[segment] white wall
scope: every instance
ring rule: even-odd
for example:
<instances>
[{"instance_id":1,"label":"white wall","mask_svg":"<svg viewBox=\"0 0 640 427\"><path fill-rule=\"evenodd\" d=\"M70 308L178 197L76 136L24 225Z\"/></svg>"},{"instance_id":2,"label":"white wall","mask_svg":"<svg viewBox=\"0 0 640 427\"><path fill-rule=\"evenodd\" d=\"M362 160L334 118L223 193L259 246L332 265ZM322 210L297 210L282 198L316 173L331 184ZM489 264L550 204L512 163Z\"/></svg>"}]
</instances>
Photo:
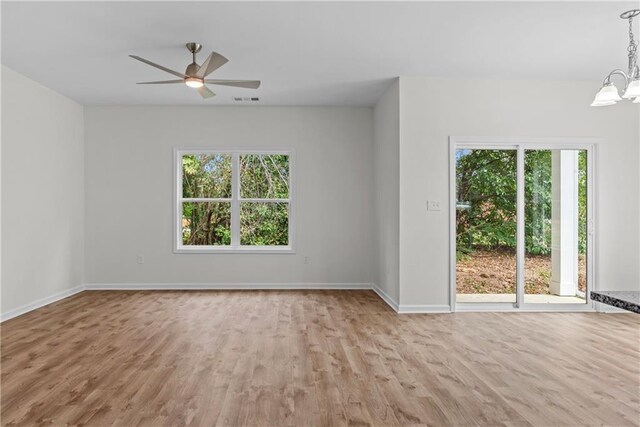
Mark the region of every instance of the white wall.
<instances>
[{"instance_id":1,"label":"white wall","mask_svg":"<svg viewBox=\"0 0 640 427\"><path fill-rule=\"evenodd\" d=\"M640 179L637 161L640 144L637 105L625 102L612 107L592 108L589 104L598 88L598 82L556 82L448 79L420 77L402 77L400 81L400 255L400 304L449 305L449 259L448 208L433 213L426 210L426 200L437 199L447 206L448 198L449 136L536 137L602 137L604 141L599 148L597 173L598 275L600 289L638 289L640 281L639 203Z\"/></svg>"},{"instance_id":2,"label":"white wall","mask_svg":"<svg viewBox=\"0 0 640 427\"><path fill-rule=\"evenodd\" d=\"M626 103L599 109L587 107L598 85L591 82L535 82L404 77L393 83L374 108L90 107L83 107L4 67L2 71L2 313L75 288L84 283L375 283L394 301L405 307L416 305L438 307L449 305L448 210L428 213L425 200L448 201L448 136L545 137L603 137L598 153L598 281L601 289L637 289L640 282L640 177L636 161L640 156L640 117L637 106ZM173 254L172 154L173 146L265 148L293 148L296 153L296 254ZM136 264L137 254L145 255L145 264Z\"/></svg>"},{"instance_id":3,"label":"white wall","mask_svg":"<svg viewBox=\"0 0 640 427\"><path fill-rule=\"evenodd\" d=\"M377 103L374 110L374 148L373 152L374 160L374 231L376 251L374 255L375 267L375 285L397 305L399 298L399 176L399 141L400 137L399 120L399 82L396 78Z\"/></svg>"},{"instance_id":4,"label":"white wall","mask_svg":"<svg viewBox=\"0 0 640 427\"><path fill-rule=\"evenodd\" d=\"M369 283L373 280L372 195L373 112L371 108L300 108L208 107L87 107L85 113L86 139L86 283ZM173 217L173 150L175 146L181 147L261 148L295 149L296 223L296 254L173 254L172 249ZM140 265L135 261L138 254L144 254L145 263ZM303 264L304 256L309 256L309 264Z\"/></svg>"},{"instance_id":5,"label":"white wall","mask_svg":"<svg viewBox=\"0 0 640 427\"><path fill-rule=\"evenodd\" d=\"M83 283L84 253L84 183L83 106L3 66L2 72L2 297L1 308L3 315L52 296L64 294Z\"/></svg>"}]
</instances>

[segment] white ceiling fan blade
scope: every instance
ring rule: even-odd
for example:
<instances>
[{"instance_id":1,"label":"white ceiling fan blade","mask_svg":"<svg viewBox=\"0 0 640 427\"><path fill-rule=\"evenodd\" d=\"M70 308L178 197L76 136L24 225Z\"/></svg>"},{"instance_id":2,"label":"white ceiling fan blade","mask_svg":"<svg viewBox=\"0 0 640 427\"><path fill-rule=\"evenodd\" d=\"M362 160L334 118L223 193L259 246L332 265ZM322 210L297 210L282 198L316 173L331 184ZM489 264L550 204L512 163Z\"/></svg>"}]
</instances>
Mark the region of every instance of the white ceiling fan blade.
<instances>
[{"instance_id":1,"label":"white ceiling fan blade","mask_svg":"<svg viewBox=\"0 0 640 427\"><path fill-rule=\"evenodd\" d=\"M205 99L215 96L217 95L204 85L196 89L201 96Z\"/></svg>"},{"instance_id":2,"label":"white ceiling fan blade","mask_svg":"<svg viewBox=\"0 0 640 427\"><path fill-rule=\"evenodd\" d=\"M182 73L172 70L160 65L154 63L150 61L135 55L128 55L131 57L142 62L169 73L178 77L184 78L188 77Z\"/></svg>"},{"instance_id":3,"label":"white ceiling fan blade","mask_svg":"<svg viewBox=\"0 0 640 427\"><path fill-rule=\"evenodd\" d=\"M230 86L246 88L256 89L260 87L261 82L258 80L225 80L207 79L203 82L210 84Z\"/></svg>"},{"instance_id":4,"label":"white ceiling fan blade","mask_svg":"<svg viewBox=\"0 0 640 427\"><path fill-rule=\"evenodd\" d=\"M228 59L221 55L215 52L211 52L209 56L203 63L200 67L196 74L196 77L203 78L223 65L228 62Z\"/></svg>"},{"instance_id":5,"label":"white ceiling fan blade","mask_svg":"<svg viewBox=\"0 0 640 427\"><path fill-rule=\"evenodd\" d=\"M184 80L182 79L178 80L173 80L159 81L141 82L136 83L138 84L169 84L184 83Z\"/></svg>"}]
</instances>

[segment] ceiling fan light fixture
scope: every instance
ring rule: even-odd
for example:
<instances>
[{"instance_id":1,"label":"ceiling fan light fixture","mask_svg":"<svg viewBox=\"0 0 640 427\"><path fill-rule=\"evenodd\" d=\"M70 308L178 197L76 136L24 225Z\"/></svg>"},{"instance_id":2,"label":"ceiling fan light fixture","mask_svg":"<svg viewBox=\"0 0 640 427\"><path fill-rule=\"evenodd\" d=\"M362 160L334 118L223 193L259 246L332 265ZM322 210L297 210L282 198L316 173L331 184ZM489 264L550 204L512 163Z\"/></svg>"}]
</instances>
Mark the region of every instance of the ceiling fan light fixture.
<instances>
[{"instance_id":1,"label":"ceiling fan light fixture","mask_svg":"<svg viewBox=\"0 0 640 427\"><path fill-rule=\"evenodd\" d=\"M628 99L640 97L640 78L635 80L634 80L630 83L629 84L623 96L623 98Z\"/></svg>"},{"instance_id":2,"label":"ceiling fan light fixture","mask_svg":"<svg viewBox=\"0 0 640 427\"><path fill-rule=\"evenodd\" d=\"M202 80L197 78L191 77L187 77L185 80L185 84L190 87L193 88L200 88L205 85L204 84Z\"/></svg>"}]
</instances>

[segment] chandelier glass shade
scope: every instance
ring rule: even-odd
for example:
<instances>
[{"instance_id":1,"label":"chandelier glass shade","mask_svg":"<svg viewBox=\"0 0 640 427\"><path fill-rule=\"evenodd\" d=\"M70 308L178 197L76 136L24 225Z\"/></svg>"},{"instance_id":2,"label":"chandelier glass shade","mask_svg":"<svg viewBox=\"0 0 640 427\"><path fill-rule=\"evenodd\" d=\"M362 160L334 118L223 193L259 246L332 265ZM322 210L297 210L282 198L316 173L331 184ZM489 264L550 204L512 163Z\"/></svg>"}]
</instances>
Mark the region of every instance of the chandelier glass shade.
<instances>
[{"instance_id":1,"label":"chandelier glass shade","mask_svg":"<svg viewBox=\"0 0 640 427\"><path fill-rule=\"evenodd\" d=\"M623 96L623 98L628 99L640 97L640 80L636 79L630 83L629 84Z\"/></svg>"},{"instance_id":2,"label":"chandelier glass shade","mask_svg":"<svg viewBox=\"0 0 640 427\"><path fill-rule=\"evenodd\" d=\"M637 55L638 43L634 38L633 27L633 19L640 14L640 9L633 9L620 14L620 18L628 20L629 26L629 45L627 49L629 61L627 72L617 69L610 72L604 80L601 88L596 95L591 105L596 107L613 105L625 98L633 101L633 103L640 104L640 68L638 62L638 53ZM624 82L623 95L621 99L616 86L611 82L612 76L619 76L623 78Z\"/></svg>"},{"instance_id":3,"label":"chandelier glass shade","mask_svg":"<svg viewBox=\"0 0 640 427\"><path fill-rule=\"evenodd\" d=\"M612 84L608 84L603 86L597 94L591 106L605 106L614 104L622 99L618 93L618 89Z\"/></svg>"}]
</instances>

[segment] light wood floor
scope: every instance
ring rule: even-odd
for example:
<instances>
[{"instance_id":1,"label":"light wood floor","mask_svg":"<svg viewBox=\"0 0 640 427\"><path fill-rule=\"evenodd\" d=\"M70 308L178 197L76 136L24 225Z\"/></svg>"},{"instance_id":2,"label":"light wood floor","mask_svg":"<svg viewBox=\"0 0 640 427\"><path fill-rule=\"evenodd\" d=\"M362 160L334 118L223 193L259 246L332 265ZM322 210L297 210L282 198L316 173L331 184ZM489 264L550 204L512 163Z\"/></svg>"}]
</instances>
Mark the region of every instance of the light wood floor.
<instances>
[{"instance_id":1,"label":"light wood floor","mask_svg":"<svg viewBox=\"0 0 640 427\"><path fill-rule=\"evenodd\" d=\"M101 292L86 292L1 324L2 425L172 425L325 426L354 425L543 425L638 425L640 421L640 316L629 314L468 313L423 315L396 315L371 291L179 291Z\"/></svg>"}]
</instances>

